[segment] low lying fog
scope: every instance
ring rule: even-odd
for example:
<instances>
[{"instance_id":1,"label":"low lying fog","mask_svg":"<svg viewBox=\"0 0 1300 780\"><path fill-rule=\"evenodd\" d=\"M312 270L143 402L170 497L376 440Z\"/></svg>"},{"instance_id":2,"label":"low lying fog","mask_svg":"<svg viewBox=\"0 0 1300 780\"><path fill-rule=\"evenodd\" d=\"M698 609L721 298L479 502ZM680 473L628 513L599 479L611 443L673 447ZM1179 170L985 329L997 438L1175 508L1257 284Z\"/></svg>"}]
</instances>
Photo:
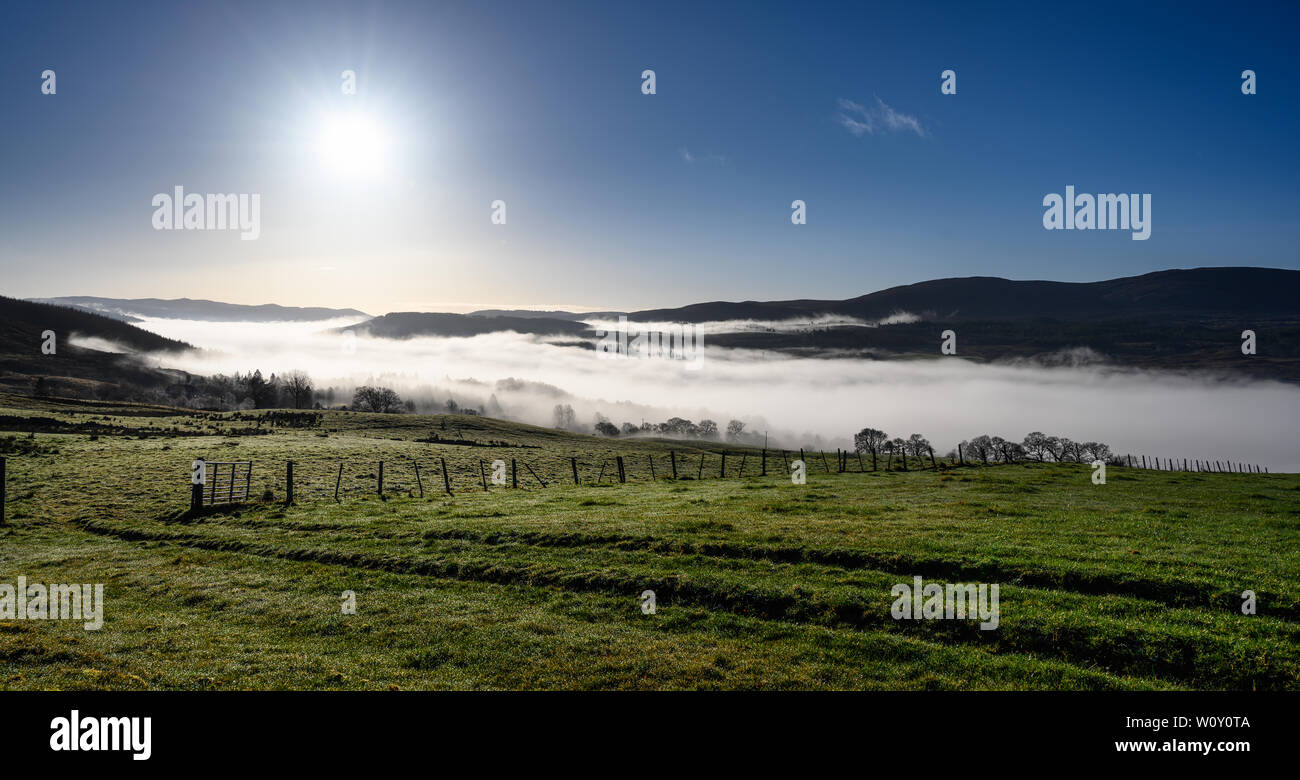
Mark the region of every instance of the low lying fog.
<instances>
[{"instance_id":1,"label":"low lying fog","mask_svg":"<svg viewBox=\"0 0 1300 780\"><path fill-rule=\"evenodd\" d=\"M903 438L914 432L928 437L937 452L946 452L959 441L985 433L1019 441L1030 430L1109 444L1114 452L1257 463L1277 471L1300 471L1300 449L1294 434L1300 387L1274 382L1244 382L1091 366L980 365L957 358L887 362L797 358L709 348L706 335L702 366L692 371L680 360L601 359L595 351L557 345L540 338L507 332L468 338L422 338L403 341L346 337L326 331L357 320L302 323L222 323L148 319L140 327L202 347L204 352L152 356L159 364L200 374L307 371L318 388L339 387L334 404L350 402L352 386L379 383L423 404L442 403L450 396L462 405L481 406L495 393L506 417L551 426L556 403L571 404L580 425L590 428L598 412L616 423L660 422L672 416L715 420L722 429L732 417L746 422L748 430L769 432L774 447L851 447L851 433L869 425Z\"/></svg>"}]
</instances>

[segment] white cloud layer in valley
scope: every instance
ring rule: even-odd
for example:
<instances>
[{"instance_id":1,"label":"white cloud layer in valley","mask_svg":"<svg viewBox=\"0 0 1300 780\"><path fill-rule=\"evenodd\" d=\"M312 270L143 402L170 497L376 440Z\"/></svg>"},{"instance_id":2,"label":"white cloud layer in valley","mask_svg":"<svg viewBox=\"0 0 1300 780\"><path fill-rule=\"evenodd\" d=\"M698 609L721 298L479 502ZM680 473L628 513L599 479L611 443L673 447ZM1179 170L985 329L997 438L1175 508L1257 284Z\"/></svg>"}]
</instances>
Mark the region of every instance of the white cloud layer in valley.
<instances>
[{"instance_id":1,"label":"white cloud layer in valley","mask_svg":"<svg viewBox=\"0 0 1300 780\"><path fill-rule=\"evenodd\" d=\"M958 358L894 361L829 358L793 358L708 347L707 337L702 366L690 371L682 361L599 358L595 352L516 333L496 333L470 338L354 339L327 331L357 320L298 323L223 323L149 319L140 327L202 347L201 352L153 357L160 365L202 374L304 370L321 386L349 390L357 384L382 384L421 401L442 403L450 395L463 404L480 405L494 392L508 417L550 426L555 403L572 404L579 422L590 427L598 412L616 423L710 418L724 427L731 417L746 422L749 430L768 431L775 447L849 447L852 433L869 425L899 437L921 432L943 453L960 441L985 433L1018 440L1031 431L1108 443L1116 453L1257 463L1278 471L1300 471L1300 447L1294 440L1294 418L1300 406L1300 387L1278 382L1247 382L1091 365L977 364ZM523 380L508 386L496 384L505 379Z\"/></svg>"}]
</instances>

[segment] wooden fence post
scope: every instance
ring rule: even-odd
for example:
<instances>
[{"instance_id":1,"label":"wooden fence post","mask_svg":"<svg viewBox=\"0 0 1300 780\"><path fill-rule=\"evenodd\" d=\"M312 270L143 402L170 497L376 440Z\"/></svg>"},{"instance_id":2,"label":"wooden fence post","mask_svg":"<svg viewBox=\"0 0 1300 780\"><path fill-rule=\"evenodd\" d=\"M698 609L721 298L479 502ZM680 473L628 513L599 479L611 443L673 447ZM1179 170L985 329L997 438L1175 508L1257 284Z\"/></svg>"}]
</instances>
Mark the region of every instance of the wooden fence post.
<instances>
[{"instance_id":1,"label":"wooden fence post","mask_svg":"<svg viewBox=\"0 0 1300 780\"><path fill-rule=\"evenodd\" d=\"M579 481L578 474L576 466L576 457L571 457L571 464L572 474L575 486L579 485Z\"/></svg>"},{"instance_id":2,"label":"wooden fence post","mask_svg":"<svg viewBox=\"0 0 1300 780\"><path fill-rule=\"evenodd\" d=\"M513 457L511 463L511 472L512 488L517 488L517 466L516 461Z\"/></svg>"},{"instance_id":3,"label":"wooden fence post","mask_svg":"<svg viewBox=\"0 0 1300 780\"><path fill-rule=\"evenodd\" d=\"M383 495L384 471L384 464L382 460L379 462L377 486L378 490L377 494L382 497Z\"/></svg>"},{"instance_id":4,"label":"wooden fence post","mask_svg":"<svg viewBox=\"0 0 1300 780\"><path fill-rule=\"evenodd\" d=\"M674 450L670 450L670 458L672 477L675 481L677 478L677 470Z\"/></svg>"},{"instance_id":5,"label":"wooden fence post","mask_svg":"<svg viewBox=\"0 0 1300 780\"><path fill-rule=\"evenodd\" d=\"M479 467L482 486L486 493L489 490L487 484L485 474L483 461L479 458L478 463Z\"/></svg>"},{"instance_id":6,"label":"wooden fence post","mask_svg":"<svg viewBox=\"0 0 1300 780\"><path fill-rule=\"evenodd\" d=\"M654 469L653 456L648 454L649 465L652 478L652 482L657 480L656 474Z\"/></svg>"},{"instance_id":7,"label":"wooden fence post","mask_svg":"<svg viewBox=\"0 0 1300 780\"><path fill-rule=\"evenodd\" d=\"M766 450L765 447L762 451L761 462L761 471L760 476L766 476Z\"/></svg>"},{"instance_id":8,"label":"wooden fence post","mask_svg":"<svg viewBox=\"0 0 1300 780\"><path fill-rule=\"evenodd\" d=\"M450 479L444 457L440 457L440 461L444 482L445 491L448 495L452 495L452 491L450 485Z\"/></svg>"},{"instance_id":9,"label":"wooden fence post","mask_svg":"<svg viewBox=\"0 0 1300 780\"><path fill-rule=\"evenodd\" d=\"M339 502L339 493L341 482L341 478L344 466L342 461L340 461L336 481L336 487L334 493L334 498L336 502Z\"/></svg>"},{"instance_id":10,"label":"wooden fence post","mask_svg":"<svg viewBox=\"0 0 1300 780\"><path fill-rule=\"evenodd\" d=\"M422 482L418 466L418 460L413 459L413 463L418 486L419 490L419 496L423 499L423 491Z\"/></svg>"},{"instance_id":11,"label":"wooden fence post","mask_svg":"<svg viewBox=\"0 0 1300 780\"><path fill-rule=\"evenodd\" d=\"M204 484L200 483L191 483L190 508L190 512L198 512L202 508ZM5 472L4 459L0 457L0 525L4 525L4 516Z\"/></svg>"},{"instance_id":12,"label":"wooden fence post","mask_svg":"<svg viewBox=\"0 0 1300 780\"><path fill-rule=\"evenodd\" d=\"M623 458L622 456L616 456L616 460L618 473L618 476L620 483L625 483L626 479Z\"/></svg>"},{"instance_id":13,"label":"wooden fence post","mask_svg":"<svg viewBox=\"0 0 1300 780\"><path fill-rule=\"evenodd\" d=\"M720 478L725 478L725 468L726 458L727 452L724 450L721 455Z\"/></svg>"},{"instance_id":14,"label":"wooden fence post","mask_svg":"<svg viewBox=\"0 0 1300 780\"><path fill-rule=\"evenodd\" d=\"M742 461L740 467L739 466L738 478L743 476L744 467L747 459L747 451L742 454Z\"/></svg>"},{"instance_id":15,"label":"wooden fence post","mask_svg":"<svg viewBox=\"0 0 1300 780\"><path fill-rule=\"evenodd\" d=\"M702 474L704 466L705 455L706 454L702 452L700 456L700 462L699 471L697 475L697 481L702 479Z\"/></svg>"},{"instance_id":16,"label":"wooden fence post","mask_svg":"<svg viewBox=\"0 0 1300 780\"><path fill-rule=\"evenodd\" d=\"M290 459L287 463L286 476L286 504L293 504L294 500L294 462Z\"/></svg>"}]
</instances>

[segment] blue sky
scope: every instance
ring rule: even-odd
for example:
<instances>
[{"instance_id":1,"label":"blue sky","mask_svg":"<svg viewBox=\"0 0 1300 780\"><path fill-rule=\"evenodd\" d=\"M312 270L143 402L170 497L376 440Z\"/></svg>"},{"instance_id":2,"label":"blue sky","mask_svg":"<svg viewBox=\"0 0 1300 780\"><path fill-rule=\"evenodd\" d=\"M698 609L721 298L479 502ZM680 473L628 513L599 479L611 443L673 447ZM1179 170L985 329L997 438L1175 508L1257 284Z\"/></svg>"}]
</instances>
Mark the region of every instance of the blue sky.
<instances>
[{"instance_id":1,"label":"blue sky","mask_svg":"<svg viewBox=\"0 0 1300 780\"><path fill-rule=\"evenodd\" d=\"M0 294L25 296L204 297L243 303L352 306L368 310L464 310L478 306L658 307L721 299L842 298L929 278L978 275L1087 281L1175 267L1246 264L1300 269L1296 185L1300 172L1296 4L1031 4L703 3L51 3L6 5L0 47ZM1042 198L1070 184L1082 192L1151 193L1152 238L1133 242L1126 231L1044 231ZM151 198L178 185L188 192L261 194L261 235L255 242L221 231L155 231ZM342 111L365 115L385 138L383 169L340 176L317 151L321 128ZM844 125L844 100L875 111L877 132L854 134ZM342 70L357 71L358 95L340 94ZM957 72L957 95L940 94L940 71ZM1258 95L1242 95L1240 73L1257 72ZM791 225L790 203L807 202L807 225ZM57 94L42 96L40 73L56 70ZM655 69L657 95L642 95L640 73ZM507 224L491 224L491 202L507 202Z\"/></svg>"}]
</instances>

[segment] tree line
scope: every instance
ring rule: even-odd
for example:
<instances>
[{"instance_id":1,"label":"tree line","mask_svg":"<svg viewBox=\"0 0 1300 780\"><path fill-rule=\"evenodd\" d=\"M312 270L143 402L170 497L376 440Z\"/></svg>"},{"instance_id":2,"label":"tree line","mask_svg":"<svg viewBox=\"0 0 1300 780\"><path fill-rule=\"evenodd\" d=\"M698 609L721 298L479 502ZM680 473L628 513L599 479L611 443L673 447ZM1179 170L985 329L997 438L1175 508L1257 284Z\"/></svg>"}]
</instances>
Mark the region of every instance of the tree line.
<instances>
[{"instance_id":1,"label":"tree line","mask_svg":"<svg viewBox=\"0 0 1300 780\"><path fill-rule=\"evenodd\" d=\"M1076 442L1066 437L1050 436L1036 431L1026 435L1022 441L1017 442L994 435L982 435L960 442L958 449L948 451L946 458L961 457L984 462L1014 462L1028 460L1060 462L1089 463L1096 461L1110 462L1115 458L1109 446L1099 442ZM923 436L914 432L907 438L893 437L879 429L865 428L854 434L855 453L921 458L932 451L931 443Z\"/></svg>"},{"instance_id":2,"label":"tree line","mask_svg":"<svg viewBox=\"0 0 1300 780\"><path fill-rule=\"evenodd\" d=\"M709 419L703 419L696 423L685 418L673 417L661 423L642 421L639 425L625 421L620 428L603 415L597 413L593 428L596 434L608 437L647 435L655 435L676 438L694 438L704 440L720 440L721 436L718 423ZM732 419L728 422L725 429L725 439L730 442L745 443L761 442L761 435L746 431L744 422ZM574 430L573 411L567 404L555 406L555 427L567 430Z\"/></svg>"}]
</instances>

